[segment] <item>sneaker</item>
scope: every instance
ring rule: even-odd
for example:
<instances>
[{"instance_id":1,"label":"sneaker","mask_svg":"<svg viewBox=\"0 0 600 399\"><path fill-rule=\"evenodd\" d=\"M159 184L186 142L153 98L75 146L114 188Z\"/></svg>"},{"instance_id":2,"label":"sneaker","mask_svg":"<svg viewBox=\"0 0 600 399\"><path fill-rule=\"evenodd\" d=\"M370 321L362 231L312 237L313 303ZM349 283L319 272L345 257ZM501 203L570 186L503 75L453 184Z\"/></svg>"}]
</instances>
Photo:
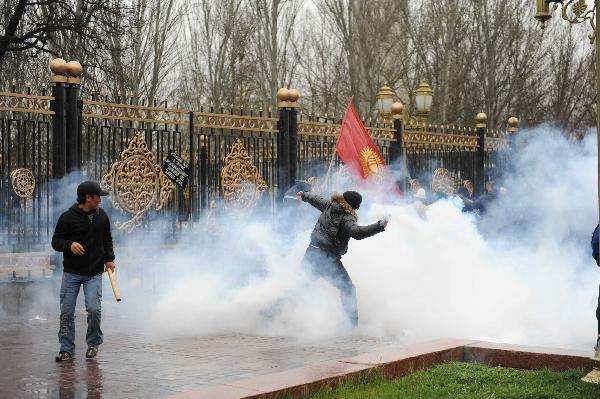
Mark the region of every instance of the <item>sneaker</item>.
<instances>
[{"instance_id":1,"label":"sneaker","mask_svg":"<svg viewBox=\"0 0 600 399\"><path fill-rule=\"evenodd\" d=\"M70 352L61 351L56 357L55 360L58 362L62 362L72 360L73 358Z\"/></svg>"},{"instance_id":2,"label":"sneaker","mask_svg":"<svg viewBox=\"0 0 600 399\"><path fill-rule=\"evenodd\" d=\"M98 352L98 349L95 347L88 347L87 351L86 352L86 357L87 359L91 359L95 358Z\"/></svg>"}]
</instances>

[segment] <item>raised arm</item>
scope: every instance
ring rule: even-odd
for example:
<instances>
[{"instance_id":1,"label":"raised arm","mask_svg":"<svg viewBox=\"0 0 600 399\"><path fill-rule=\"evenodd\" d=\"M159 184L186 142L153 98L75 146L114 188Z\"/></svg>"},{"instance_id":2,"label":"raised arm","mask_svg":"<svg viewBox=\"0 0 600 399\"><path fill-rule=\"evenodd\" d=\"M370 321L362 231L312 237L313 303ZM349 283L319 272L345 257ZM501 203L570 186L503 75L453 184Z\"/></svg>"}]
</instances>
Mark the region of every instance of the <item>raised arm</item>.
<instances>
[{"instance_id":1,"label":"raised arm","mask_svg":"<svg viewBox=\"0 0 600 399\"><path fill-rule=\"evenodd\" d=\"M330 201L326 200L320 196L313 193L307 192L303 192L301 197L304 202L308 202L308 203L322 212L329 205Z\"/></svg>"},{"instance_id":2,"label":"raised arm","mask_svg":"<svg viewBox=\"0 0 600 399\"><path fill-rule=\"evenodd\" d=\"M385 225L384 221L379 221L375 223L365 226L360 226L353 220L346 220L344 223L344 228L352 238L359 240L370 237L385 230Z\"/></svg>"}]
</instances>

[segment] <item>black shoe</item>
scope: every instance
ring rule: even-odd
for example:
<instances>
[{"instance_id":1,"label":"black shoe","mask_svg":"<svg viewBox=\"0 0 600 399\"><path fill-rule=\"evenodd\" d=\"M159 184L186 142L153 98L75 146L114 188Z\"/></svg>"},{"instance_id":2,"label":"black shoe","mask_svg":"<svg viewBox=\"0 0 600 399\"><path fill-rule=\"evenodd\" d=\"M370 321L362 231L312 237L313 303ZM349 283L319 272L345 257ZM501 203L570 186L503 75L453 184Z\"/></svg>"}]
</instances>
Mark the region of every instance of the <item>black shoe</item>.
<instances>
[{"instance_id":1,"label":"black shoe","mask_svg":"<svg viewBox=\"0 0 600 399\"><path fill-rule=\"evenodd\" d=\"M55 360L58 362L60 362L69 361L73 359L73 357L71 353L63 351L62 351L56 356Z\"/></svg>"},{"instance_id":2,"label":"black shoe","mask_svg":"<svg viewBox=\"0 0 600 399\"><path fill-rule=\"evenodd\" d=\"M90 348L89 346L86 352L86 357L87 359L91 359L95 358L98 352L98 351L97 347L95 347L91 346Z\"/></svg>"}]
</instances>

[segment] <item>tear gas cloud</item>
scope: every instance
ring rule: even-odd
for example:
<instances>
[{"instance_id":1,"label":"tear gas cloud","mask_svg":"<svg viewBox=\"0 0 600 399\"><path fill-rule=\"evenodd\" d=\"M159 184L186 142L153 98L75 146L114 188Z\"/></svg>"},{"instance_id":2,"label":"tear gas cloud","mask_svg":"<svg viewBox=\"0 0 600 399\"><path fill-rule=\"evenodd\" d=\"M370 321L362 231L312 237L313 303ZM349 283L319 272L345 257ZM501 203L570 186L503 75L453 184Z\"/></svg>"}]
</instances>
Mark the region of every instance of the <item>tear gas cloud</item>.
<instances>
[{"instance_id":1,"label":"tear gas cloud","mask_svg":"<svg viewBox=\"0 0 600 399\"><path fill-rule=\"evenodd\" d=\"M500 184L508 190L494 202L483 216L461 212L462 202L456 198L436 202L428 207L425 217L420 217L412 204L401 202L380 204L372 201L375 196L363 191L363 204L359 212L359 225L372 223L389 213L392 217L385 232L361 241L352 240L343 261L357 289L360 324L355 334L391 338L403 343L451 337L515 343L589 349L593 345L596 332L595 307L598 288L598 272L591 255L589 241L597 220L596 187L596 146L591 134L581 143L569 143L556 131L542 127L518 133L517 150ZM319 212L307 204L294 204L275 214L261 207L254 214L225 212L213 219L213 233L206 232L207 220L200 220L195 228L186 230L174 244L139 231L115 243L120 286L125 301L107 311L122 313L132 323L155 336L200 335L237 332L257 335L290 336L305 340L327 338L350 333L342 312L338 291L322 279L313 281L300 263ZM106 285L105 302L111 299Z\"/></svg>"}]
</instances>

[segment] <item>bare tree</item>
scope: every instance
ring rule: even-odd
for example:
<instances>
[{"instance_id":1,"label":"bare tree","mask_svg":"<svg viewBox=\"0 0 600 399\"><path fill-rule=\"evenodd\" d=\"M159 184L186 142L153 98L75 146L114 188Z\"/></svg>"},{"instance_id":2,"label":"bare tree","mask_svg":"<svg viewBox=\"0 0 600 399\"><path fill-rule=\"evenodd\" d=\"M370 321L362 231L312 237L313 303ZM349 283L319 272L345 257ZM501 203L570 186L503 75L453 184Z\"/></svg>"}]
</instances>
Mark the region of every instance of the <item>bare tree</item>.
<instances>
[{"instance_id":1,"label":"bare tree","mask_svg":"<svg viewBox=\"0 0 600 399\"><path fill-rule=\"evenodd\" d=\"M63 0L47 0L43 1L25 0L5 0L0 7L0 16L3 22L4 31L0 37L0 66L7 52L14 52L34 49L39 51L52 53L52 49L46 45L54 32L69 31L84 35L85 29L103 9L108 0L79 0L75 1Z\"/></svg>"},{"instance_id":2,"label":"bare tree","mask_svg":"<svg viewBox=\"0 0 600 399\"><path fill-rule=\"evenodd\" d=\"M354 96L361 112L371 114L374 106L378 89L385 82L393 86L397 83L406 64L405 52L406 48L406 42L403 38L403 29L400 25L398 16L406 1L390 0L380 0L368 2L359 0L321 0L318 5L319 10L327 16L335 33L338 37L345 53L350 91Z\"/></svg>"},{"instance_id":3,"label":"bare tree","mask_svg":"<svg viewBox=\"0 0 600 399\"><path fill-rule=\"evenodd\" d=\"M187 35L190 41L191 52L185 52L187 76L189 82L188 95L196 104L206 100L215 105L235 103L244 105L249 96L253 76L250 58L248 52L254 27L248 16L249 10L244 0L226 0L219 2L200 0L192 4L187 19Z\"/></svg>"},{"instance_id":4,"label":"bare tree","mask_svg":"<svg viewBox=\"0 0 600 399\"><path fill-rule=\"evenodd\" d=\"M579 130L585 127L594 126L595 120L595 102L596 98L595 75L595 55L592 48L587 39L587 32L579 30L567 24L561 25L557 24L549 29L555 29L550 34L558 39L552 42L552 47L549 53L549 62L546 69L549 72L542 83L545 89L545 97L547 106L543 108L545 112L532 116L532 120L549 120L562 128L572 131Z\"/></svg>"},{"instance_id":5,"label":"bare tree","mask_svg":"<svg viewBox=\"0 0 600 399\"><path fill-rule=\"evenodd\" d=\"M318 111L328 114L341 113L350 95L348 72L348 66L345 52L337 35L331 35L331 27L328 20L323 14L309 12L304 19L306 21L302 25L301 36L306 39L301 43L301 51L300 64L303 88L301 104L310 111Z\"/></svg>"},{"instance_id":6,"label":"bare tree","mask_svg":"<svg viewBox=\"0 0 600 399\"><path fill-rule=\"evenodd\" d=\"M108 62L105 67L107 78L112 80L107 87L115 92L119 91L124 95L128 93L136 97L143 95L148 98L149 102L161 95L166 95L170 90L167 79L176 61L176 47L180 30L179 25L182 16L181 9L175 0L160 1L156 0L135 0L130 3L122 4L119 12L115 13L112 23L126 29L113 29L108 36Z\"/></svg>"},{"instance_id":7,"label":"bare tree","mask_svg":"<svg viewBox=\"0 0 600 399\"><path fill-rule=\"evenodd\" d=\"M276 104L275 94L280 87L292 85L296 78L300 55L295 40L295 23L302 4L299 0L254 0L253 5L253 17L256 28L253 37L252 58L256 69L255 80L259 95L263 102L269 104Z\"/></svg>"}]
</instances>

